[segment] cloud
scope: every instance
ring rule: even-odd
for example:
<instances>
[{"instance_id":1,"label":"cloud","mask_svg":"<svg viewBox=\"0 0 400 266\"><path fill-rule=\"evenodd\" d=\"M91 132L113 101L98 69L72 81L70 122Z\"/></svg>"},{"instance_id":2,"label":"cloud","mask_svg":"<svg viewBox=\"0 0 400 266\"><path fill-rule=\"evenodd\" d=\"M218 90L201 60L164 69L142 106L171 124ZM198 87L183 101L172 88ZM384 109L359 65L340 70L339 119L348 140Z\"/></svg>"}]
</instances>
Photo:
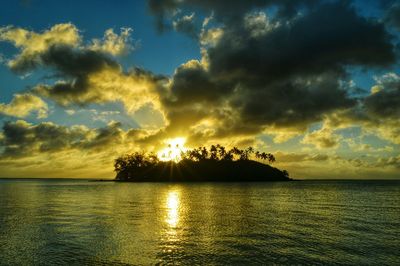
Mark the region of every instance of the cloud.
<instances>
[{"instance_id":1,"label":"cloud","mask_svg":"<svg viewBox=\"0 0 400 266\"><path fill-rule=\"evenodd\" d=\"M335 148L339 145L340 139L339 135L334 134L332 129L324 127L323 127L319 130L317 130L306 134L301 142L304 144L311 144L318 148L318 149L331 148Z\"/></svg>"},{"instance_id":2,"label":"cloud","mask_svg":"<svg viewBox=\"0 0 400 266\"><path fill-rule=\"evenodd\" d=\"M144 145L138 141L148 134L145 130L137 129L124 130L119 122L110 122L107 126L99 128L91 128L81 125L76 125L68 127L49 122L43 122L35 125L22 120L12 122L6 122L0 133L0 162L1 176L40 177L88 177L97 178L104 177L111 178L113 161L118 156L128 152L144 150Z\"/></svg>"},{"instance_id":3,"label":"cloud","mask_svg":"<svg viewBox=\"0 0 400 266\"><path fill-rule=\"evenodd\" d=\"M75 25L68 23L63 24L56 24L49 29L42 32L29 31L25 29L12 26L0 27L0 41L7 41L12 43L21 51L14 58L7 63L10 68L18 73L22 73L33 70L37 67L41 66L54 67L56 70L71 74L75 68L79 68L73 73L76 73L85 69L88 73L105 64L111 66L118 65L109 56L125 55L130 52L133 48L131 36L132 28L122 28L119 35L115 33L113 29L109 29L105 31L103 39L92 39L91 43L87 45L82 44L82 37ZM77 65L77 62L82 63Z\"/></svg>"},{"instance_id":4,"label":"cloud","mask_svg":"<svg viewBox=\"0 0 400 266\"><path fill-rule=\"evenodd\" d=\"M62 80L50 85L42 84L35 87L33 91L42 96L52 99L62 106L77 105L86 105L92 103L103 103L121 101L124 105L127 111L133 113L149 103L153 105L155 109L159 109L157 88L163 84L164 78L160 76L156 76L149 72L138 69L133 69L125 73L120 68L105 67L97 71L83 76L79 76L75 79L71 80Z\"/></svg>"},{"instance_id":5,"label":"cloud","mask_svg":"<svg viewBox=\"0 0 400 266\"><path fill-rule=\"evenodd\" d=\"M386 15L385 19L388 24L394 27L398 30L400 30L400 3L398 2L396 3L395 1L392 6L387 9Z\"/></svg>"},{"instance_id":6,"label":"cloud","mask_svg":"<svg viewBox=\"0 0 400 266\"><path fill-rule=\"evenodd\" d=\"M124 137L124 133L121 128L121 123L112 121L106 127L97 129L91 132L87 141L81 143L80 148L87 149L104 149L112 145L118 145L122 143Z\"/></svg>"},{"instance_id":7,"label":"cloud","mask_svg":"<svg viewBox=\"0 0 400 266\"><path fill-rule=\"evenodd\" d=\"M202 64L197 60L190 60L180 66L176 69L170 84L169 98L164 98L164 105L174 106L191 105L195 103L203 103L218 102L218 100L226 94L230 92L230 89L221 86L212 80L212 78Z\"/></svg>"},{"instance_id":8,"label":"cloud","mask_svg":"<svg viewBox=\"0 0 400 266\"><path fill-rule=\"evenodd\" d=\"M134 112L151 102L155 109L159 108L157 87L162 86L166 79L139 68L133 68L126 73L113 56L126 53L131 49L130 42L130 35L131 29L123 28L120 35L115 34L112 29L107 30L103 40L94 39L88 46L82 45L82 38L74 24L58 24L41 33L33 32L18 28L10 27L2 28L0 32L0 40L12 41L20 51L13 60L9 62L9 66L15 71L22 74L40 67L54 72L54 78L60 77L58 81L52 84L38 84L31 92L51 99L63 106L74 105L84 105L92 103L103 103L121 101L129 112Z\"/></svg>"},{"instance_id":9,"label":"cloud","mask_svg":"<svg viewBox=\"0 0 400 266\"><path fill-rule=\"evenodd\" d=\"M379 158L377 164L378 166L383 167L393 167L399 169L400 169L400 155L396 156L394 156L387 158Z\"/></svg>"},{"instance_id":10,"label":"cloud","mask_svg":"<svg viewBox=\"0 0 400 266\"><path fill-rule=\"evenodd\" d=\"M71 116L75 114L76 112L76 110L70 109L66 109L65 112L66 113Z\"/></svg>"},{"instance_id":11,"label":"cloud","mask_svg":"<svg viewBox=\"0 0 400 266\"><path fill-rule=\"evenodd\" d=\"M321 121L329 114L352 108L357 105L357 100L350 95L349 75L347 71L349 66L374 67L385 67L394 63L396 59L390 37L382 23L360 16L351 5L340 2L314 4L295 16L289 17L280 14L270 18L262 11L240 12L241 16L233 21L223 20L223 25L213 30L218 33L214 39L207 35L212 29L203 29L200 40L202 44L202 62L190 61L179 67L172 78L170 89L169 100L163 102L170 124L184 124L194 132L196 128L201 128L207 134L201 134L198 129L195 137L220 137L236 135L256 134L273 129L283 132L290 128L291 135L281 134L276 141L282 141L305 132L310 124ZM324 134L326 138L317 138L316 133L307 136L306 141L311 141L319 147L334 147L337 143L336 139L328 138L325 129ZM203 7L212 3L202 4L186 1L182 5L199 5ZM212 9L218 13L218 1ZM296 2L291 8L302 3ZM249 3L254 8L257 3ZM262 0L262 5L269 5Z\"/></svg>"},{"instance_id":12,"label":"cloud","mask_svg":"<svg viewBox=\"0 0 400 266\"><path fill-rule=\"evenodd\" d=\"M77 48L67 45L53 45L42 51L32 58L26 58L17 66L19 70L31 71L38 67L46 67L57 72L57 74L73 78L77 78L81 77L82 79L88 75L99 71L105 68L110 68L117 69L120 67L118 63L106 54L88 49L82 48Z\"/></svg>"},{"instance_id":13,"label":"cloud","mask_svg":"<svg viewBox=\"0 0 400 266\"><path fill-rule=\"evenodd\" d=\"M172 24L175 31L180 32L186 34L190 37L197 39L200 30L199 29L195 23L195 13L193 13L189 15L185 15L179 18L174 20Z\"/></svg>"},{"instance_id":14,"label":"cloud","mask_svg":"<svg viewBox=\"0 0 400 266\"><path fill-rule=\"evenodd\" d=\"M359 126L365 134L370 134L375 135L394 144L400 144L400 120L398 119L400 112L399 105L400 107L400 77L395 73L388 73L380 77L376 77L376 84L371 89L371 94L360 98L357 104L352 107L345 110L336 111L325 116L324 123L330 129L336 129L354 126Z\"/></svg>"},{"instance_id":15,"label":"cloud","mask_svg":"<svg viewBox=\"0 0 400 266\"><path fill-rule=\"evenodd\" d=\"M273 28L279 27L279 23L271 23L264 12L256 12L252 13L249 13L244 16L244 28L248 30L250 32L250 36L254 38L258 38L265 35L269 32L273 30L275 29Z\"/></svg>"},{"instance_id":16,"label":"cloud","mask_svg":"<svg viewBox=\"0 0 400 266\"><path fill-rule=\"evenodd\" d=\"M65 127L56 125L50 122L44 122L37 125L33 125L23 120L19 120L15 122L6 122L3 126L3 132L4 138L2 141L2 145L4 149L2 156L8 157L31 156L35 153L42 152L58 151L64 149L77 145L85 141L88 136L88 129L85 127L74 127L70 129Z\"/></svg>"},{"instance_id":17,"label":"cloud","mask_svg":"<svg viewBox=\"0 0 400 266\"><path fill-rule=\"evenodd\" d=\"M34 112L36 112L38 118L46 118L48 114L48 107L47 103L40 98L31 94L28 93L24 94L15 94L11 102L7 104L0 103L0 113L9 116L21 117L19 118L25 117Z\"/></svg>"},{"instance_id":18,"label":"cloud","mask_svg":"<svg viewBox=\"0 0 400 266\"><path fill-rule=\"evenodd\" d=\"M0 155L1 158L12 158L31 157L40 154L50 154L75 150L83 153L88 152L109 152L116 149L120 152L131 149L135 149L133 145L135 145L137 150L141 147L138 141L147 134L146 131L138 129L125 131L121 128L121 123L113 121L103 128L91 128L81 125L77 125L69 127L60 125L50 122L43 122L36 125L27 122L23 120L18 120L14 122L7 122L3 125L2 136L0 140L0 144L4 151Z\"/></svg>"},{"instance_id":19,"label":"cloud","mask_svg":"<svg viewBox=\"0 0 400 266\"><path fill-rule=\"evenodd\" d=\"M281 153L279 152L275 154L277 161L273 164L278 168L288 170L292 177L298 179L350 179L365 179L388 178L398 179L398 157L385 157L380 159L375 157L364 157L366 156L347 158L341 157L333 154L327 155L310 153L312 154L296 153Z\"/></svg>"},{"instance_id":20,"label":"cloud","mask_svg":"<svg viewBox=\"0 0 400 266\"><path fill-rule=\"evenodd\" d=\"M215 75L219 75L223 78L232 79L239 79L257 85L257 83L268 84L278 81L290 79L294 75L314 75L323 73L329 70L344 73L343 65L382 66L386 66L395 62L395 56L393 52L393 46L390 42L390 37L385 30L384 25L359 16L353 8L342 3L322 4L319 8L310 11L302 16L293 19L288 23L282 23L267 34L254 36L254 29L260 27L256 24L251 27L242 23L224 31L224 34L217 45L208 50L208 55L210 62L210 72Z\"/></svg>"},{"instance_id":21,"label":"cloud","mask_svg":"<svg viewBox=\"0 0 400 266\"><path fill-rule=\"evenodd\" d=\"M11 26L0 28L0 41L8 41L14 44L18 48L20 49L20 53L13 59L8 62L9 67L18 73L22 73L30 70L36 67L40 62L40 56L53 46L64 45L72 47L76 47L80 44L81 38L78 30L72 23L66 23L64 24L57 24L42 33L38 33L24 29Z\"/></svg>"},{"instance_id":22,"label":"cloud","mask_svg":"<svg viewBox=\"0 0 400 266\"><path fill-rule=\"evenodd\" d=\"M256 8L278 7L278 13L282 16L290 16L294 15L299 7L306 6L310 6L319 1L313 0L252 0L242 1L216 0L166 0L162 1L156 0L149 0L149 5L150 11L155 15L157 27L161 31L168 27L168 18L172 17L182 10L198 9L207 13L213 12L218 20L228 22L232 22L239 18L239 19L246 13Z\"/></svg>"},{"instance_id":23,"label":"cloud","mask_svg":"<svg viewBox=\"0 0 400 266\"><path fill-rule=\"evenodd\" d=\"M189 135L189 141L200 142L211 139L253 136L263 132L275 135L275 142L283 142L291 138L305 133L311 124L323 121L329 115L347 110L355 109L359 101L351 95L352 87L348 70L351 66L384 68L394 63L396 59L392 42L392 37L381 22L361 16L349 2L293 1L245 1L227 4L225 1L150 1L150 6L155 14L164 20L179 9L184 11L195 10L214 12L217 26L206 22L201 31L199 40L201 47L202 61L191 60L178 67L167 86L160 94L162 107L166 117L168 126L158 134L162 137L179 134ZM303 141L321 148L336 147L340 140L330 128L307 134ZM276 5L279 9L278 13L270 17L263 11L256 9ZM226 15L231 18L223 18L222 14Z\"/></svg>"},{"instance_id":24,"label":"cloud","mask_svg":"<svg viewBox=\"0 0 400 266\"><path fill-rule=\"evenodd\" d=\"M278 152L274 154L276 158L277 161L281 163L289 163L294 162L299 163L307 161L322 162L326 161L332 158L325 154L316 154L296 153L288 153Z\"/></svg>"},{"instance_id":25,"label":"cloud","mask_svg":"<svg viewBox=\"0 0 400 266\"><path fill-rule=\"evenodd\" d=\"M207 55L205 47L214 46L218 43L220 39L223 35L223 29L221 28L213 28L207 29L203 28L200 34L200 43L202 46L203 56L205 56L206 58ZM203 60L205 65L208 63L207 60Z\"/></svg>"},{"instance_id":26,"label":"cloud","mask_svg":"<svg viewBox=\"0 0 400 266\"><path fill-rule=\"evenodd\" d=\"M131 32L134 31L130 28L121 28L121 32L120 35L116 34L113 29L106 30L104 35L103 40L95 39L92 40L92 44L90 47L92 50L104 52L115 56L120 55L127 55L130 51L134 50L134 46L131 43Z\"/></svg>"},{"instance_id":27,"label":"cloud","mask_svg":"<svg viewBox=\"0 0 400 266\"><path fill-rule=\"evenodd\" d=\"M388 73L377 79L377 83L372 89L372 93L364 99L364 105L366 109L367 113L373 116L383 118L400 118L400 76L395 73Z\"/></svg>"}]
</instances>

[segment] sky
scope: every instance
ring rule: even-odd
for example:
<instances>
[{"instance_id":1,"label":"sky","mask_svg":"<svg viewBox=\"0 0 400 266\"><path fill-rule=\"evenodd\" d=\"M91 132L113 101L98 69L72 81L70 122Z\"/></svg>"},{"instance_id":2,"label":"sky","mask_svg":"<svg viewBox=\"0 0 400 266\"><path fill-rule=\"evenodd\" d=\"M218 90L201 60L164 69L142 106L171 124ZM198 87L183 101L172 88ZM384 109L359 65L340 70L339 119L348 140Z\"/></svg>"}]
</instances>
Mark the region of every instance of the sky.
<instances>
[{"instance_id":1,"label":"sky","mask_svg":"<svg viewBox=\"0 0 400 266\"><path fill-rule=\"evenodd\" d=\"M230 147L254 147L258 150L273 153L277 160L273 166L287 170L294 179L387 179L400 178L400 1L384 0L371 1L341 0L252 0L244 1L210 0L89 1L11 0L1 2L0 21L0 177L113 178L113 159L123 154L138 151L162 151L172 139L184 139L187 148L220 144Z\"/></svg>"}]
</instances>

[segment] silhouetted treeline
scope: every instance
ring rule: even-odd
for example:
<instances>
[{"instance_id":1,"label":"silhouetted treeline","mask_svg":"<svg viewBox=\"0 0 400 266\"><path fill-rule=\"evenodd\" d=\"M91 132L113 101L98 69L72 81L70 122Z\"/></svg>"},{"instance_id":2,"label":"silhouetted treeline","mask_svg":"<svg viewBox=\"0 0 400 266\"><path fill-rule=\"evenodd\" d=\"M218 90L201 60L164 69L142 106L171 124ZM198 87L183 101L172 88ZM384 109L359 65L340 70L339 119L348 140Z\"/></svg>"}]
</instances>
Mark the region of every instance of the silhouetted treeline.
<instances>
[{"instance_id":1,"label":"silhouetted treeline","mask_svg":"<svg viewBox=\"0 0 400 266\"><path fill-rule=\"evenodd\" d=\"M150 182L181 181L221 181L225 182L234 181L277 181L290 180L287 171L282 171L269 165L252 160L254 158L272 163L275 161L275 157L270 153L260 152L251 147L244 149L240 149L236 147L228 150L223 145L212 145L208 150L205 146L181 152L179 162L172 161L161 161L159 157L154 153L137 152L119 157L115 161L114 167L117 174L116 179L122 181Z\"/></svg>"},{"instance_id":2,"label":"silhouetted treeline","mask_svg":"<svg viewBox=\"0 0 400 266\"><path fill-rule=\"evenodd\" d=\"M255 158L263 160L267 160L271 163L275 161L275 157L270 153L255 151L253 147L249 147L246 149L241 149L234 147L228 151L224 146L218 144L216 145L211 145L209 150L205 147L201 147L189 150L181 153L182 159L188 159L192 161L199 161L208 159L220 161L223 160L231 161L236 160L249 160L254 155Z\"/></svg>"}]
</instances>

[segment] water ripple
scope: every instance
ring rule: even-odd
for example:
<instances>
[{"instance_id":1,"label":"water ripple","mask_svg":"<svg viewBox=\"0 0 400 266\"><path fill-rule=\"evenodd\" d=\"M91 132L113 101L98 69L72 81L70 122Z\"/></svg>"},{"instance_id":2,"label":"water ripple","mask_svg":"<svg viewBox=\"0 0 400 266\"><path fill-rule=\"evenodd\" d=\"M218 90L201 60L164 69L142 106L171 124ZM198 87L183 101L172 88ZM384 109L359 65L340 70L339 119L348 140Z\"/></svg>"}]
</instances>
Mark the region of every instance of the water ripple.
<instances>
[{"instance_id":1,"label":"water ripple","mask_svg":"<svg viewBox=\"0 0 400 266\"><path fill-rule=\"evenodd\" d=\"M171 264L194 265L238 265L293 264L300 265L371 264L400 265L400 182L319 181L260 184L129 184L76 181L52 181L34 180L25 182L0 180L0 265L167 265Z\"/></svg>"}]
</instances>

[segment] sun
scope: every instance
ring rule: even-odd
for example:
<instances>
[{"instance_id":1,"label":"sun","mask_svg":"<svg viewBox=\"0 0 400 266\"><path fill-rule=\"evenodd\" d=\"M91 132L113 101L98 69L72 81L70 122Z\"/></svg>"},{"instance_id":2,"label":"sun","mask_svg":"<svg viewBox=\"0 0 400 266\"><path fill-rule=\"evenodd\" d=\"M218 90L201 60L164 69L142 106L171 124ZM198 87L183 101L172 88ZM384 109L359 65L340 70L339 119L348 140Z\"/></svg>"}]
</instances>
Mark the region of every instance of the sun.
<instances>
[{"instance_id":1,"label":"sun","mask_svg":"<svg viewBox=\"0 0 400 266\"><path fill-rule=\"evenodd\" d=\"M179 162L181 159L181 153L186 151L188 149L184 147L185 141L186 143L186 138L182 137L176 137L178 138L167 139L164 143L168 146L157 153L158 156L161 161L172 161Z\"/></svg>"}]
</instances>

